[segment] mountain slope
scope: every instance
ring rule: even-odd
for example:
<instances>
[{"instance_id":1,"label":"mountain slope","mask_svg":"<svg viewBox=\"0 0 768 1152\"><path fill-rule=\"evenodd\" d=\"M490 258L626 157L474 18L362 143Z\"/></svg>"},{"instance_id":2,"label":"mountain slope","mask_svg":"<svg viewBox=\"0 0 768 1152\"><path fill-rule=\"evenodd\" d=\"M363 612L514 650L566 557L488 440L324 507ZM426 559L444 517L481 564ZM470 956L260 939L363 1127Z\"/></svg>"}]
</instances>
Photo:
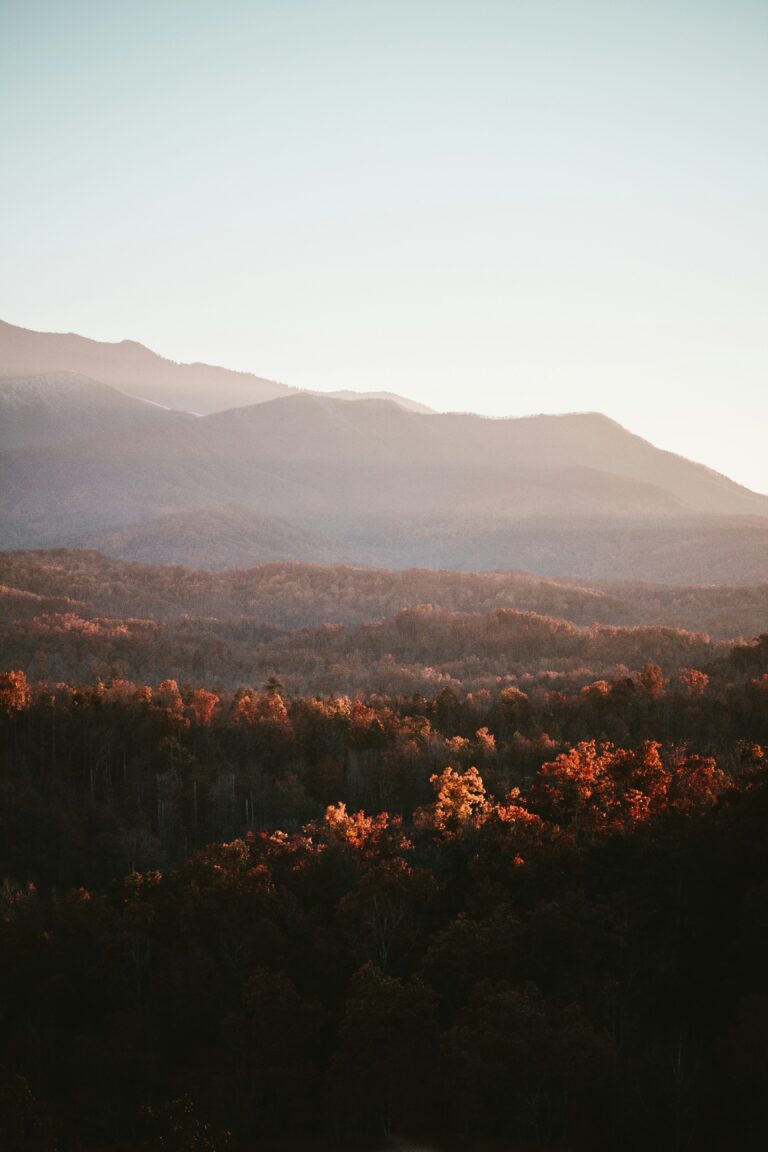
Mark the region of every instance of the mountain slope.
<instances>
[{"instance_id":1,"label":"mountain slope","mask_svg":"<svg viewBox=\"0 0 768 1152\"><path fill-rule=\"evenodd\" d=\"M83 374L136 396L173 408L204 412L237 405L256 403L290 393L291 389L286 385L247 374L201 364L180 364L163 358L137 342L127 340L117 343L100 342L71 333L66 334L35 332L0 321L0 370L6 375L29 376L65 370Z\"/></svg>"},{"instance_id":2,"label":"mountain slope","mask_svg":"<svg viewBox=\"0 0 768 1152\"><path fill-rule=\"evenodd\" d=\"M469 521L459 529L450 521L409 532L400 547L401 565L423 565L462 570L522 569L544 576L582 580L637 580L675 584L747 584L768 581L768 517L678 515L663 517L542 517L503 522ZM361 548L367 542L364 534L360 540Z\"/></svg>"},{"instance_id":3,"label":"mountain slope","mask_svg":"<svg viewBox=\"0 0 768 1152\"><path fill-rule=\"evenodd\" d=\"M530 478L567 471L570 479L562 488L561 499L567 503L573 492L574 468L606 474L606 490L616 476L643 488L639 508L633 498L627 511L768 515L768 499L705 467L661 450L600 414L545 415L515 419L493 419L470 414L423 414L407 412L387 400L367 400L351 405L329 398L306 394L277 399L267 404L217 413L206 418L212 442L240 455L250 452L264 465L279 471L301 465L304 469L321 468L327 477L354 469L356 486L369 482L373 495L388 492L396 500L406 486L416 500L428 504L427 493L436 488L439 503L447 495L470 512L480 503L487 509L489 501L505 504L508 514L527 515L525 491L517 492L514 480L521 480L524 489ZM616 504L612 495L593 492L592 513L600 513L601 499Z\"/></svg>"},{"instance_id":4,"label":"mountain slope","mask_svg":"<svg viewBox=\"0 0 768 1152\"><path fill-rule=\"evenodd\" d=\"M0 450L13 451L101 437L117 432L139 434L156 427L166 429L196 419L185 413L172 412L124 393L103 383L73 372L57 372L31 377L14 377L0 376Z\"/></svg>"},{"instance_id":5,"label":"mountain slope","mask_svg":"<svg viewBox=\"0 0 768 1152\"><path fill-rule=\"evenodd\" d=\"M214 570L255 565L278 561L342 562L353 554L317 533L295 527L283 519L231 504L163 515L142 523L95 535L82 542L86 547L96 549L114 557L141 563L183 565Z\"/></svg>"},{"instance_id":6,"label":"mountain slope","mask_svg":"<svg viewBox=\"0 0 768 1152\"><path fill-rule=\"evenodd\" d=\"M348 401L300 393L201 417L159 407L78 375L61 373L0 383L0 547L9 548L93 544L120 555L214 567L249 564L270 558L467 569L522 568L545 574L592 578L751 582L768 579L768 500L704 467L659 449L600 414L583 414L494 420L472 415L410 413L388 399Z\"/></svg>"},{"instance_id":7,"label":"mountain slope","mask_svg":"<svg viewBox=\"0 0 768 1152\"><path fill-rule=\"evenodd\" d=\"M239 406L262 403L280 396L297 394L299 390L288 385L251 374L200 363L185 364L165 359L139 343L129 340L114 343L97 341L75 334L37 332L0 321L0 374L20 377L67 371L85 375L130 394L168 407L202 414ZM392 397L401 406L424 412L430 409L402 397L378 393ZM355 400L366 394L345 391L333 394L345 400Z\"/></svg>"},{"instance_id":8,"label":"mountain slope","mask_svg":"<svg viewBox=\"0 0 768 1152\"><path fill-rule=\"evenodd\" d=\"M322 392L314 390L307 390L309 395L322 396L348 401L369 400L383 400L392 401L404 410L424 414L433 414L435 410L424 404L388 391L378 392L362 392L345 389L328 392Z\"/></svg>"}]
</instances>

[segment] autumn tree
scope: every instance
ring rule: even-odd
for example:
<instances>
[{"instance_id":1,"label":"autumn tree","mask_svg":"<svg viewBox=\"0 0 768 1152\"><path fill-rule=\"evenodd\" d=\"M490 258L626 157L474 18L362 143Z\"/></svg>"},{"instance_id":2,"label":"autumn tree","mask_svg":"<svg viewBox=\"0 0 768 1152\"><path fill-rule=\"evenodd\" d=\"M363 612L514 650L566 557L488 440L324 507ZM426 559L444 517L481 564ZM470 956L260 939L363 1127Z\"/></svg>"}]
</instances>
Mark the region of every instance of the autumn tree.
<instances>
[{"instance_id":1,"label":"autumn tree","mask_svg":"<svg viewBox=\"0 0 768 1152\"><path fill-rule=\"evenodd\" d=\"M447 838L457 838L464 832L479 825L486 813L486 793L482 778L475 767L469 767L462 773L448 766L439 774L435 774L429 779L436 793L436 799L431 809L422 809L418 815L418 823L425 828L432 828L439 834Z\"/></svg>"}]
</instances>

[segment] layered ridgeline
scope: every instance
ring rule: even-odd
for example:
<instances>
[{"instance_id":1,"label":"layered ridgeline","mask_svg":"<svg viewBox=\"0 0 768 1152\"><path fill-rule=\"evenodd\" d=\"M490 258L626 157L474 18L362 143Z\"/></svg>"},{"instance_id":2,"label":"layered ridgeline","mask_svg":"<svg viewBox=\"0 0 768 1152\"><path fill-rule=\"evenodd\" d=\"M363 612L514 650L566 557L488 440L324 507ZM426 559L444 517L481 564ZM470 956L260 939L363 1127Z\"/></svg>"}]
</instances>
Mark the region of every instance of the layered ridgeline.
<instances>
[{"instance_id":1,"label":"layered ridgeline","mask_svg":"<svg viewBox=\"0 0 768 1152\"><path fill-rule=\"evenodd\" d=\"M116 343L92 340L73 333L48 333L29 330L0 321L0 373L20 377L36 376L64 371L86 376L138 397L169 408L204 413L269 401L281 396L296 394L299 390L286 384L262 378L253 374L200 363L179 363L160 356L136 341L126 340ZM367 393L344 390L333 394L343 399L354 400L366 395L391 398L406 407L419 411L430 411L427 407L391 393Z\"/></svg>"},{"instance_id":2,"label":"layered ridgeline","mask_svg":"<svg viewBox=\"0 0 768 1152\"><path fill-rule=\"evenodd\" d=\"M639 674L647 663L661 666L665 676L679 677L686 668L719 665L735 643L736 660L749 659L749 643L768 621L768 587L697 587L626 584L589 585L542 579L518 573L467 573L432 570L382 571L377 569L277 563L221 572L130 563L80 549L0 554L0 647L6 667L23 670L30 679L155 681L170 676L180 683L235 688L278 676L289 693L379 692L433 696L446 688L471 691L520 687L528 691L531 674L543 675L546 691L589 684L590 677Z\"/></svg>"},{"instance_id":3,"label":"layered ridgeline","mask_svg":"<svg viewBox=\"0 0 768 1152\"><path fill-rule=\"evenodd\" d=\"M660 581L755 583L768 579L768 500L701 465L665 452L597 413L503 419L408 410L396 399L316 396L275 385L271 395L256 378L205 368L239 380L239 393L214 382L154 388L156 379L201 381L201 366L174 365L135 345L102 345L76 337L24 333L7 325L0 328L0 542L2 548L91 547L118 557L213 568L291 560L395 567L423 566L464 569L511 568L584 579L635 578ZM239 405L199 417L180 409L204 406L195 399L197 386L206 392L208 405Z\"/></svg>"}]
</instances>

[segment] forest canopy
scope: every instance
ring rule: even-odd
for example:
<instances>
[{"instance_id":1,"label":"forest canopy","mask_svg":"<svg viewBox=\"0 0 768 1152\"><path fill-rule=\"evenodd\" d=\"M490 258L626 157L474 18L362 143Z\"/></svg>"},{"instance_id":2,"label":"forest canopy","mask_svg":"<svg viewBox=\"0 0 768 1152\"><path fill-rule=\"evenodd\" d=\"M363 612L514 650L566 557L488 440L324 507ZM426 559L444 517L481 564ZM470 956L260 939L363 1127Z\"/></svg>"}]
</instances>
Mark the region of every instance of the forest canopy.
<instances>
[{"instance_id":1,"label":"forest canopy","mask_svg":"<svg viewBox=\"0 0 768 1152\"><path fill-rule=\"evenodd\" d=\"M591 674L612 675L621 664L634 671L651 661L671 670L719 658L735 642L749 643L768 618L768 585L751 588L577 585L540 579L519 573L463 573L425 570L399 571L281 564L217 573L131 564L88 553L55 551L0 554L0 641L6 666L22 668L31 678L88 680L117 678L152 681L160 671L182 683L227 690L259 683L274 673L295 693L417 692L432 695L443 687L495 690L530 675L547 672L586 683Z\"/></svg>"},{"instance_id":2,"label":"forest canopy","mask_svg":"<svg viewBox=\"0 0 768 1152\"><path fill-rule=\"evenodd\" d=\"M583 684L544 672L495 691L443 688L433 694L292 695L278 679L232 691L113 679L87 683L33 681L17 669L0 678L0 873L3 877L0 949L5 997L0 1115L12 1149L249 1149L293 1146L366 1147L394 1131L430 1141L497 1139L501 1147L628 1148L724 1147L737 1130L741 1148L760 1147L760 1099L768 1084L762 1040L765 1014L765 820L768 815L768 637L668 674L657 664Z\"/></svg>"}]
</instances>

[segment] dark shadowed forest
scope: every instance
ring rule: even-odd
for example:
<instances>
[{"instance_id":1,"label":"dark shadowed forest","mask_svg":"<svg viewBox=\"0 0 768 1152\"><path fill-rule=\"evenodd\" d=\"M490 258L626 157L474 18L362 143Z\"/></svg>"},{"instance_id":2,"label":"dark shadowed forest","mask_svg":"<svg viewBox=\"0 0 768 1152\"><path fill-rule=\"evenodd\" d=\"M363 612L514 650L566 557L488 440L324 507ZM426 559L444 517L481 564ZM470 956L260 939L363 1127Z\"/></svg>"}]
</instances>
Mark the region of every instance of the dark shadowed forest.
<instances>
[{"instance_id":1,"label":"dark shadowed forest","mask_svg":"<svg viewBox=\"0 0 768 1152\"><path fill-rule=\"evenodd\" d=\"M711 639L707 632L638 623L654 611L676 625L758 614L764 590L577 587L517 576L363 572L280 566L237 575L146 569L84 555L76 581L50 553L3 557L6 667L0 687L0 962L2 970L0 1129L11 1152L209 1152L288 1148L372 1148L395 1136L445 1148L667 1150L765 1147L768 932L768 636ZM337 597L337 623L318 629L311 595ZM201 616L181 618L178 602L196 589ZM436 600L444 603L416 608L427 586Z\"/></svg>"}]
</instances>

